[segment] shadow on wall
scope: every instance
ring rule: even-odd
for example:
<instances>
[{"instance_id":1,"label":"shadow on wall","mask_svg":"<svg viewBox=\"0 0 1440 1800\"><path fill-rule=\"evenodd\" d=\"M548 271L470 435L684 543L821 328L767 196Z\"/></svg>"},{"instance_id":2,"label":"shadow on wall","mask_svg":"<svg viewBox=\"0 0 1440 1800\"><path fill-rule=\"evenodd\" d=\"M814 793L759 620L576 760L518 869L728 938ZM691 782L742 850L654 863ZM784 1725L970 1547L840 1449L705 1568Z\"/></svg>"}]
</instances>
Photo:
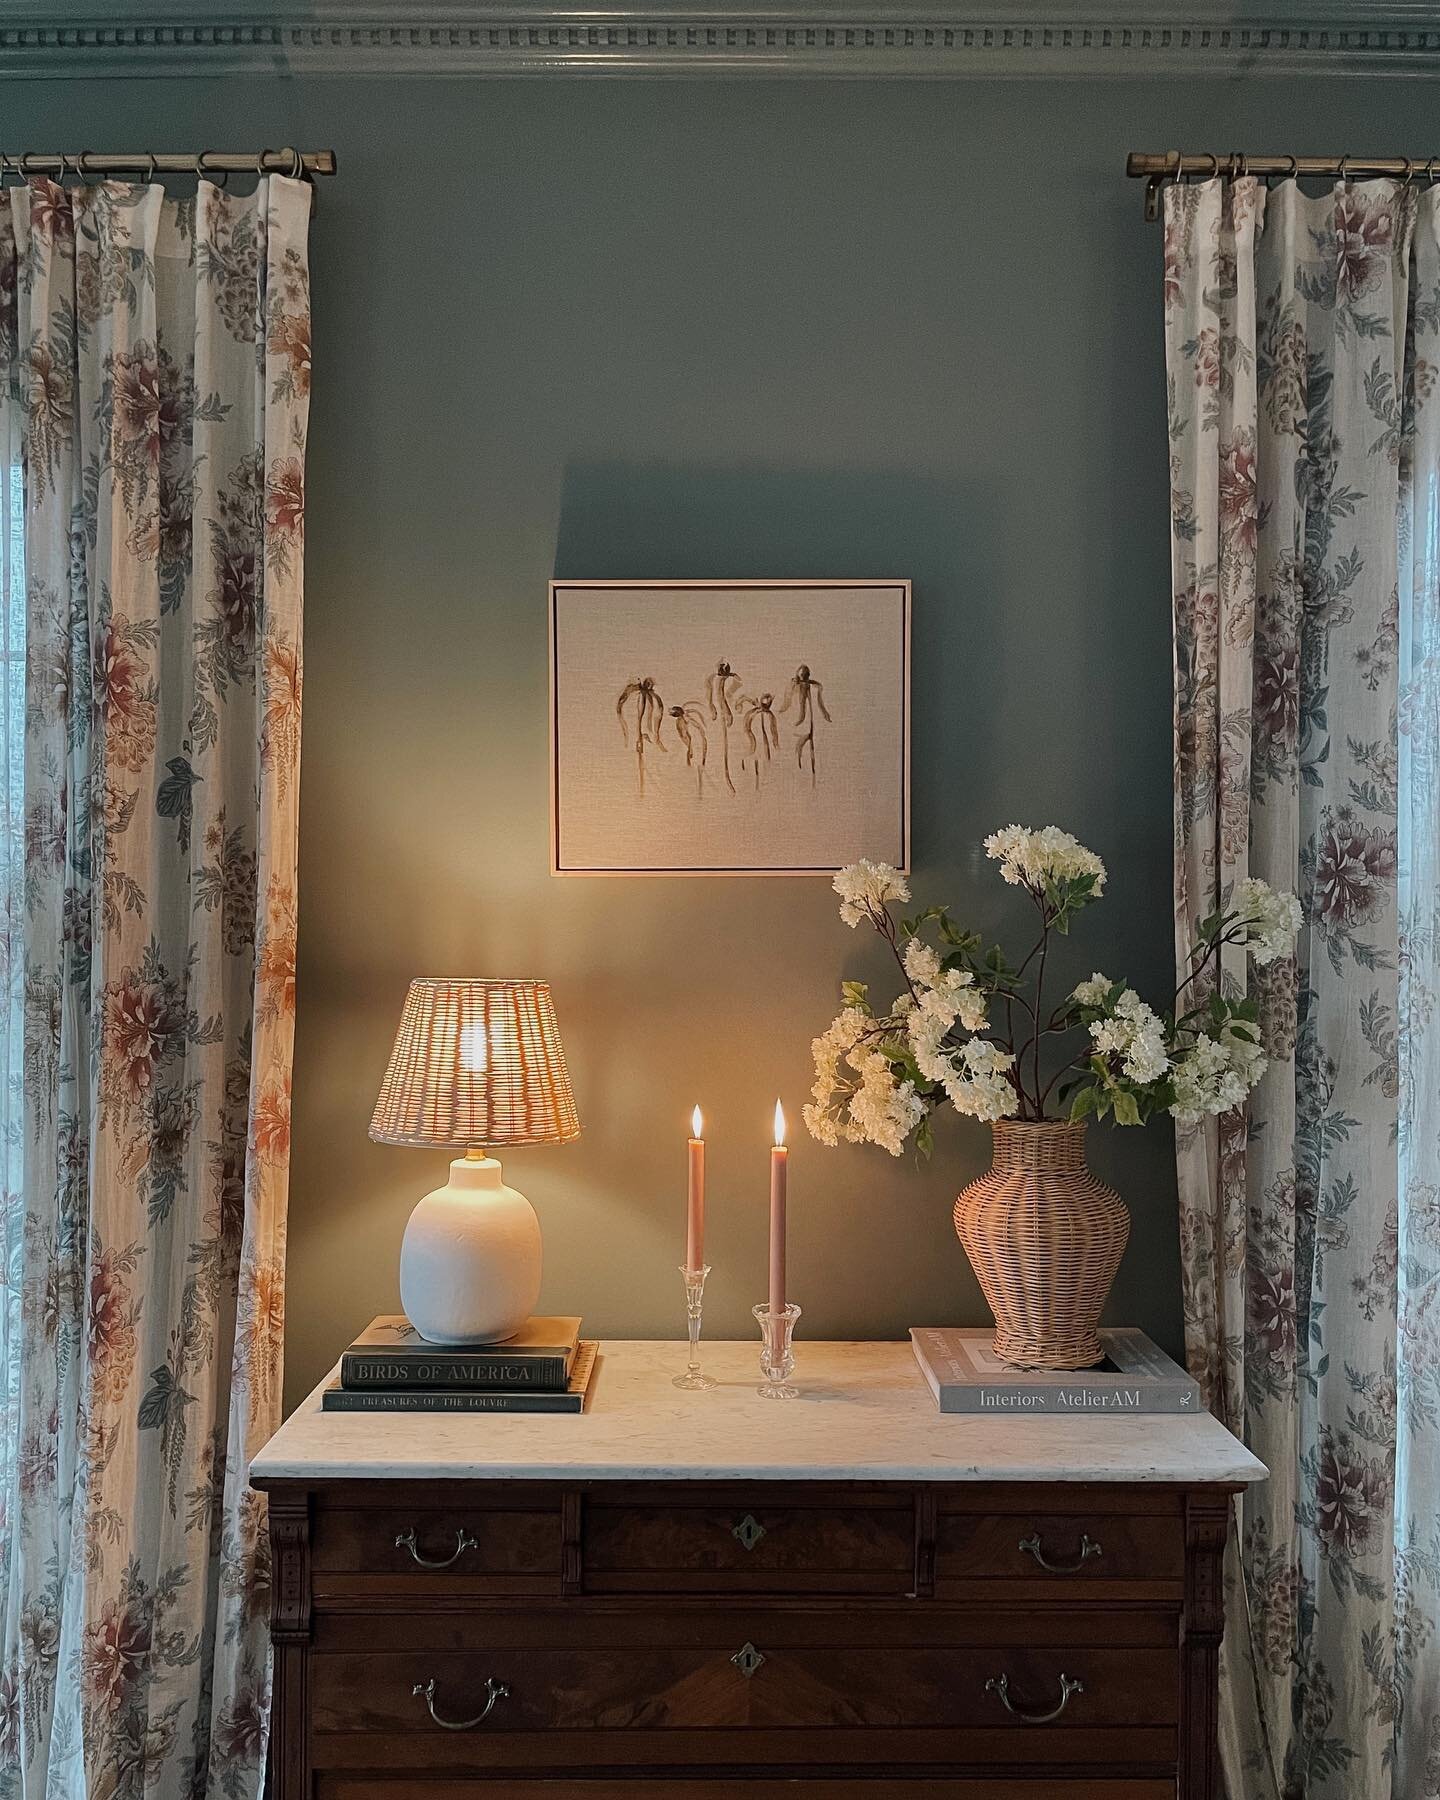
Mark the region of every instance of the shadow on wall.
<instances>
[{"instance_id":1,"label":"shadow on wall","mask_svg":"<svg viewBox=\"0 0 1440 1800\"><path fill-rule=\"evenodd\" d=\"M974 843L954 792L957 780L981 796L992 788L1003 746L999 727L1004 681L966 682L963 736L957 734L956 694L967 670L977 661L999 668L1024 656L1024 645L1003 612L985 603L994 588L996 509L993 503L924 481L906 470L872 470L606 462L571 462L563 480L554 563L556 579L780 579L909 578L915 595L912 671L912 837L920 865L949 864Z\"/></svg>"}]
</instances>

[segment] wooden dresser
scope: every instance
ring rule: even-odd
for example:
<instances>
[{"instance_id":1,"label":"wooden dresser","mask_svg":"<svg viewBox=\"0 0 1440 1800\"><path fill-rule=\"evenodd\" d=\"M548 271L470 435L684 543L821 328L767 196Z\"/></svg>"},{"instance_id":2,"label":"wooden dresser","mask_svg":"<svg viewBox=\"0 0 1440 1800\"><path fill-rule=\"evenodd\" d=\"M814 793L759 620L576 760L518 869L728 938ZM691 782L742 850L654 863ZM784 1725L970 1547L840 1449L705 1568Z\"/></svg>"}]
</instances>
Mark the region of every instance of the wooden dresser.
<instances>
[{"instance_id":1,"label":"wooden dresser","mask_svg":"<svg viewBox=\"0 0 1440 1800\"><path fill-rule=\"evenodd\" d=\"M253 1464L252 1481L270 1495L275 1673L273 1768L276 1800L821 1800L1210 1800L1217 1790L1215 1705L1228 1496L1265 1470L1209 1416L1054 1419L940 1416L905 1344L801 1344L793 1403L757 1397L757 1344L706 1345L703 1360L722 1386L697 1395L670 1386L684 1350L657 1343L607 1343L585 1416L323 1414L312 1395Z\"/></svg>"}]
</instances>

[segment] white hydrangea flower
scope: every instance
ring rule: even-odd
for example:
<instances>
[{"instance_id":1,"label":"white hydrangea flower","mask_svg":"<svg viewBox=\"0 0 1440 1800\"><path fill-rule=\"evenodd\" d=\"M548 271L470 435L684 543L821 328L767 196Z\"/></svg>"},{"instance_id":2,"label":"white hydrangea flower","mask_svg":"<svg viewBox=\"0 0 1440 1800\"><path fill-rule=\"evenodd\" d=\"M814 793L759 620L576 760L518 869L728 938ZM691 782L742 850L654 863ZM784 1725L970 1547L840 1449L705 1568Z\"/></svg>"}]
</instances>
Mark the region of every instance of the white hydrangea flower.
<instances>
[{"instance_id":1,"label":"white hydrangea flower","mask_svg":"<svg viewBox=\"0 0 1440 1800\"><path fill-rule=\"evenodd\" d=\"M1019 1098L1005 1074L1013 1065L1014 1057L985 1038L972 1038L960 1051L945 1084L946 1096L959 1113L989 1121L1011 1116L1018 1110Z\"/></svg>"},{"instance_id":2,"label":"white hydrangea flower","mask_svg":"<svg viewBox=\"0 0 1440 1800\"><path fill-rule=\"evenodd\" d=\"M1263 967L1293 950L1302 919L1300 903L1293 892L1275 890L1259 878L1247 878L1241 883L1232 905L1247 929L1247 943L1253 962Z\"/></svg>"},{"instance_id":3,"label":"white hydrangea flower","mask_svg":"<svg viewBox=\"0 0 1440 1800\"><path fill-rule=\"evenodd\" d=\"M917 938L912 938L906 946L904 954L904 965L906 973L912 982L927 986L934 986L940 978L942 972L940 955L937 950Z\"/></svg>"},{"instance_id":4,"label":"white hydrangea flower","mask_svg":"<svg viewBox=\"0 0 1440 1800\"><path fill-rule=\"evenodd\" d=\"M1000 863L1001 876L1010 885L1024 885L1033 889L1042 887L1047 877L1054 881L1069 880L1084 875L1095 876L1093 894L1103 893L1106 876L1105 866L1099 857L1078 842L1073 835L1053 826L1036 829L1011 824L986 838L984 845L987 855Z\"/></svg>"},{"instance_id":5,"label":"white hydrangea flower","mask_svg":"<svg viewBox=\"0 0 1440 1800\"><path fill-rule=\"evenodd\" d=\"M1221 1038L1202 1037L1174 1063L1172 1076L1176 1098L1169 1111L1179 1124L1192 1127L1206 1117L1219 1115L1239 1105L1262 1077L1269 1062L1257 1042L1245 1035L1228 1028Z\"/></svg>"},{"instance_id":6,"label":"white hydrangea flower","mask_svg":"<svg viewBox=\"0 0 1440 1800\"><path fill-rule=\"evenodd\" d=\"M1096 971L1089 980L1080 982L1073 991L1072 998L1081 1005L1092 1006L1103 1005L1113 984L1110 978Z\"/></svg>"},{"instance_id":7,"label":"white hydrangea flower","mask_svg":"<svg viewBox=\"0 0 1440 1800\"><path fill-rule=\"evenodd\" d=\"M875 863L861 859L836 873L831 886L841 898L840 916L845 923L853 928L866 918L881 910L889 901L908 901L910 894L908 883L893 866L883 862Z\"/></svg>"},{"instance_id":8,"label":"white hydrangea flower","mask_svg":"<svg viewBox=\"0 0 1440 1800\"><path fill-rule=\"evenodd\" d=\"M926 1108L910 1080L897 1080L890 1062L876 1050L858 1058L860 1083L849 1103L849 1114L861 1136L897 1157L901 1155L905 1139L925 1116Z\"/></svg>"},{"instance_id":9,"label":"white hydrangea flower","mask_svg":"<svg viewBox=\"0 0 1440 1800\"><path fill-rule=\"evenodd\" d=\"M803 1110L804 1122L818 1141L834 1147L842 1136L851 1137L851 1133L843 1130L836 1116L838 1106L845 1099L847 1091L841 1081L840 1066L873 1022L860 1008L846 1007L824 1032L812 1041L812 1053L815 1069L815 1081L812 1090L814 1104L807 1104Z\"/></svg>"},{"instance_id":10,"label":"white hydrangea flower","mask_svg":"<svg viewBox=\"0 0 1440 1800\"><path fill-rule=\"evenodd\" d=\"M1118 999L1109 1016L1092 1022L1089 1029L1097 1051L1104 1055L1120 1055L1122 1071L1132 1080L1141 1084L1156 1080L1170 1068L1170 1060L1166 1050L1163 1021L1138 996L1134 990L1126 988Z\"/></svg>"}]
</instances>

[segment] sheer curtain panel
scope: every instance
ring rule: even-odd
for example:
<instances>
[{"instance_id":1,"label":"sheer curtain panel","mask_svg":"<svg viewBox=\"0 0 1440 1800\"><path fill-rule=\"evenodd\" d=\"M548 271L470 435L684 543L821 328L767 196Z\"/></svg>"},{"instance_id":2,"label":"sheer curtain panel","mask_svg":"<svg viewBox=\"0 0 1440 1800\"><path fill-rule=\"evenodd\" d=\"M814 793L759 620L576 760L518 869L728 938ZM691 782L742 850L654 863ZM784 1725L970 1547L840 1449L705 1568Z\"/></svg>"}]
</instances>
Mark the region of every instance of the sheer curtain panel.
<instances>
[{"instance_id":1,"label":"sheer curtain panel","mask_svg":"<svg viewBox=\"0 0 1440 1800\"><path fill-rule=\"evenodd\" d=\"M247 1488L248 1458L278 1422L293 1021L305 446L310 382L307 186L272 176L246 196L202 182L195 198L170 199L159 185L19 186L0 198L0 447L9 457L4 571L7 961L3 1434L0 1447L0 1794L32 1800L241 1799L256 1792L267 1738L267 1572L260 1505Z\"/></svg>"},{"instance_id":2,"label":"sheer curtain panel","mask_svg":"<svg viewBox=\"0 0 1440 1800\"><path fill-rule=\"evenodd\" d=\"M1344 181L1321 197L1244 178L1173 187L1166 195L1164 259L1176 664L1176 944L1181 959L1196 926L1248 874L1300 893L1306 919L1296 957L1256 973L1269 1070L1247 1109L1178 1139L1182 1252L1189 1356L1219 1416L1270 1465L1270 1480L1245 1494L1229 1568L1221 1737L1231 1800L1434 1800L1440 1790L1440 807L1440 188ZM1221 978L1237 988L1247 977L1238 957Z\"/></svg>"}]
</instances>

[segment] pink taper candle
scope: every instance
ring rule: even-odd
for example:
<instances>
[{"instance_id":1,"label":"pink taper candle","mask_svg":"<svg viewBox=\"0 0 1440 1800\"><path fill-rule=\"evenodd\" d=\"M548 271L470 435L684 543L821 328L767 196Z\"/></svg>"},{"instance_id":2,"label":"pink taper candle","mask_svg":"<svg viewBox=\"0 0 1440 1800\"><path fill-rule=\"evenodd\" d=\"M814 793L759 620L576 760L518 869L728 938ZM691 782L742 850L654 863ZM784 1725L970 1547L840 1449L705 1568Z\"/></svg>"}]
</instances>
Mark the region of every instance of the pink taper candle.
<instances>
[{"instance_id":1,"label":"pink taper candle","mask_svg":"<svg viewBox=\"0 0 1440 1800\"><path fill-rule=\"evenodd\" d=\"M687 1230L685 1268L691 1272L704 1268L704 1214L705 1148L702 1132L703 1120L698 1104L692 1112L692 1133L688 1146Z\"/></svg>"},{"instance_id":2,"label":"pink taper candle","mask_svg":"<svg viewBox=\"0 0 1440 1800\"><path fill-rule=\"evenodd\" d=\"M784 1143L785 1122L782 1107L777 1098L774 1121L775 1140L771 1156L769 1266L769 1304L772 1312L782 1312L786 1305L786 1226L788 1150Z\"/></svg>"}]
</instances>

